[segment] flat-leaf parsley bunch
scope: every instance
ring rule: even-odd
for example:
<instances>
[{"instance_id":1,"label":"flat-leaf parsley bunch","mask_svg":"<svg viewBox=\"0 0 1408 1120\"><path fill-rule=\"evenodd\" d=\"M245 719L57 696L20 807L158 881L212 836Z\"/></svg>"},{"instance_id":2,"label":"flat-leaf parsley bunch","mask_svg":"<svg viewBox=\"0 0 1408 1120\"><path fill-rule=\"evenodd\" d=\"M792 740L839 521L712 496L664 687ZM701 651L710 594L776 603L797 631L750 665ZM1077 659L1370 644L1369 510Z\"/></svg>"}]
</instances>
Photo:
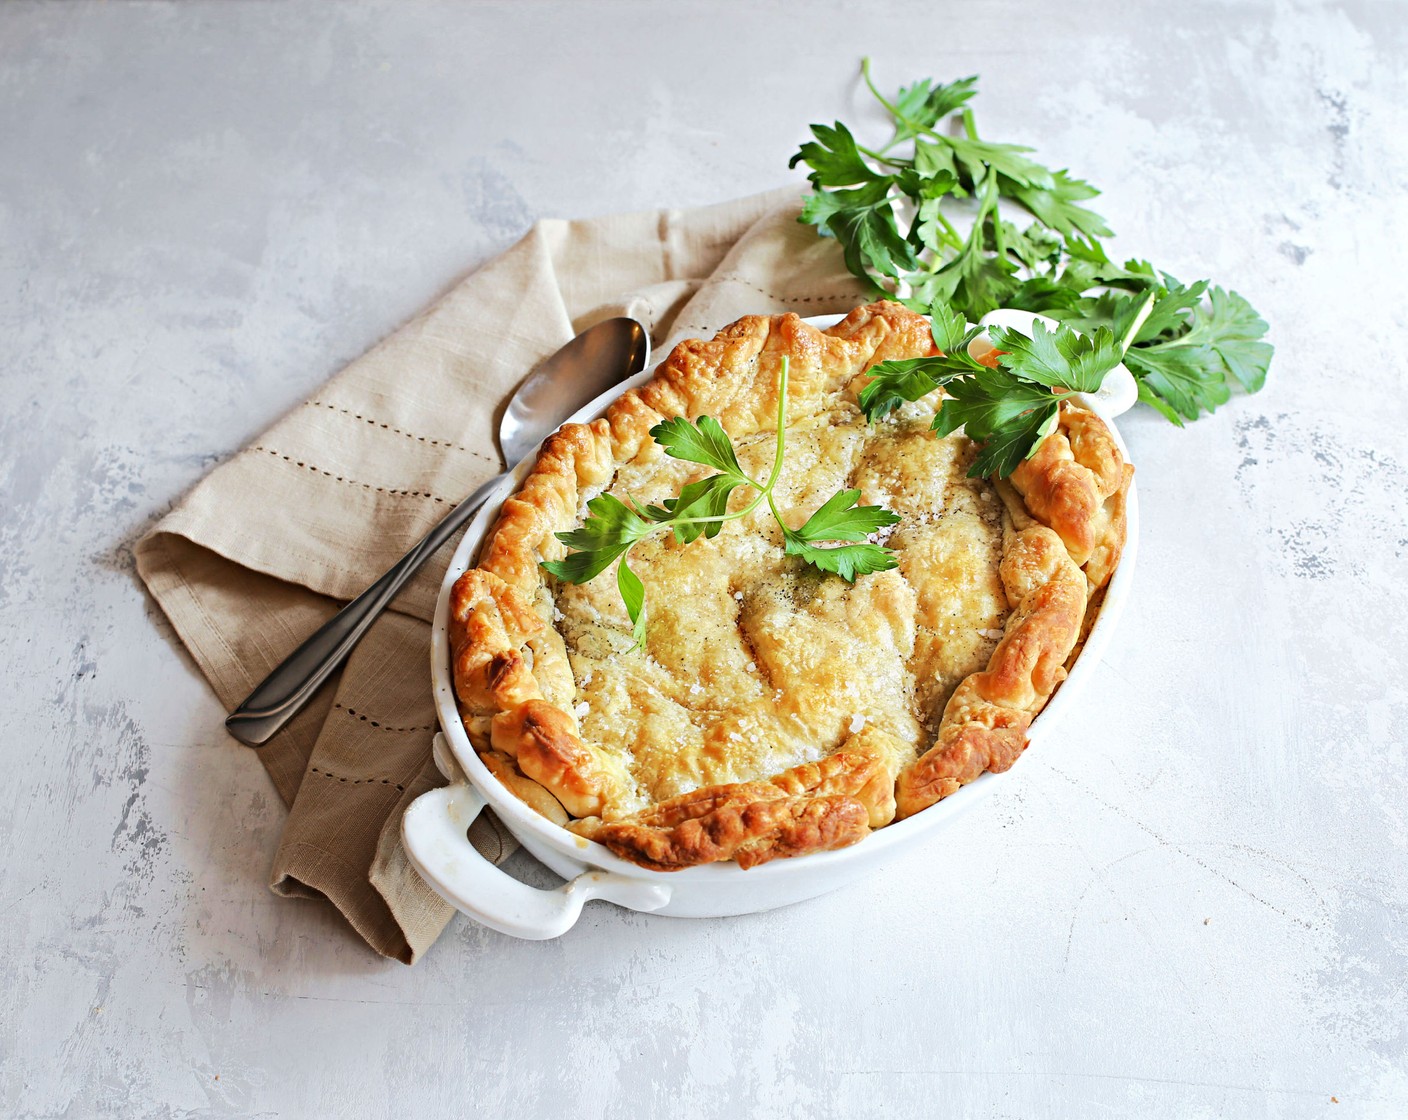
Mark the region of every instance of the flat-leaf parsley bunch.
<instances>
[{"instance_id":1,"label":"flat-leaf parsley bunch","mask_svg":"<svg viewBox=\"0 0 1408 1120\"><path fill-rule=\"evenodd\" d=\"M814 139L802 145L789 165L806 164L812 186L800 219L839 241L848 268L872 289L926 313L937 300L974 322L999 306L1038 312L1087 334L1105 326L1120 339L1143 313L1145 317L1130 336L1124 361L1136 380L1140 398L1179 426L1228 401L1233 381L1251 393L1262 388L1274 348L1263 340L1268 326L1243 297L1202 280L1186 286L1142 259L1113 263L1099 240L1113 235L1102 217L1082 204L1100 194L1091 184L1033 161L1029 147L980 139L970 103L977 91L975 76L944 85L923 79L887 98L874 86L867 59L861 68L867 86L891 118L892 135L879 147L864 147L844 124L810 126ZM1032 218L1023 229L1002 215L1003 202ZM904 230L898 214L909 214Z\"/></svg>"},{"instance_id":2,"label":"flat-leaf parsley bunch","mask_svg":"<svg viewBox=\"0 0 1408 1120\"><path fill-rule=\"evenodd\" d=\"M898 563L892 551L865 538L900 521L900 516L880 506L857 506L860 490L842 490L833 495L797 529L787 527L772 495L783 468L785 447L788 359L783 357L779 374L775 454L768 479L758 482L743 471L730 438L718 421L706 415L693 422L679 416L654 425L649 434L671 457L713 468L718 472L684 486L676 498L665 499L661 505L637 505L603 492L587 504L589 515L580 528L555 535L572 550L563 560L542 562L543 569L564 582L586 583L618 560L617 585L631 622L636 646L644 644L646 621L644 585L626 561L630 550L642 540L669 529L680 544L717 536L726 522L744 518L765 501L783 533L785 554L798 557L807 565L853 582L858 575L892 569ZM732 512L728 509L733 492L745 486L755 492L750 501Z\"/></svg>"}]
</instances>

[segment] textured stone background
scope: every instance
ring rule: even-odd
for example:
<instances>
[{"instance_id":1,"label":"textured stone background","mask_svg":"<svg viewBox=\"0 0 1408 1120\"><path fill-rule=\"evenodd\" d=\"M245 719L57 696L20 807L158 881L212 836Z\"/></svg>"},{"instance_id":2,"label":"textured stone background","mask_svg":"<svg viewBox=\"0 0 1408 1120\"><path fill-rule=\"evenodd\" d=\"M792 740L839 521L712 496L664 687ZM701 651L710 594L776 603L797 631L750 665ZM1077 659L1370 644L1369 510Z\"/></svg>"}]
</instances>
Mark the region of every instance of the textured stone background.
<instances>
[{"instance_id":1,"label":"textured stone background","mask_svg":"<svg viewBox=\"0 0 1408 1120\"><path fill-rule=\"evenodd\" d=\"M1404 759L1408 455L1401 355L1408 232L1408 24L1402 4L810 4L748 0L670 17L641 4L7 4L0 8L0 543L0 712L4 713L0 889L0 1113L15 1116L643 1115L1377 1116L1408 1113L1408 766ZM1279 351L1269 388L1180 433L1146 411L1123 424L1139 463L1144 532L1135 597L1080 714L984 808L867 884L781 912L721 921L656 920L598 904L559 942L518 943L461 919L415 970L375 959L324 905L277 900L264 885L283 810L254 757L223 734L216 702L138 588L128 547L185 489L359 352L542 217L697 204L798 181L785 167L808 122L865 114L855 64L869 51L883 83L983 73L979 118L988 136L1024 140L1108 191L1098 206L1134 252L1187 279L1208 274L1248 295L1270 321Z\"/></svg>"}]
</instances>

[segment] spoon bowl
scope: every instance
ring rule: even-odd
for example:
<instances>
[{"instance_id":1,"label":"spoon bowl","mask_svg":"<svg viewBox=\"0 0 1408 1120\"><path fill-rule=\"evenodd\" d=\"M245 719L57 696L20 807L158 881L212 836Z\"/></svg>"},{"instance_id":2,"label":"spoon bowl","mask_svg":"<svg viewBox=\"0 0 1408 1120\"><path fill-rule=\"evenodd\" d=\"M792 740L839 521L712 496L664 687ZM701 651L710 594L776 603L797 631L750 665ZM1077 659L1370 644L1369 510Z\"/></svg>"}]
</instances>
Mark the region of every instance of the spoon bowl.
<instances>
[{"instance_id":1,"label":"spoon bowl","mask_svg":"<svg viewBox=\"0 0 1408 1120\"><path fill-rule=\"evenodd\" d=\"M518 386L507 405L499 425L499 445L504 459L510 468L536 450L542 440L578 409L625 378L644 369L648 361L649 341L643 326L632 318L618 317L602 321L578 335L540 365Z\"/></svg>"}]
</instances>

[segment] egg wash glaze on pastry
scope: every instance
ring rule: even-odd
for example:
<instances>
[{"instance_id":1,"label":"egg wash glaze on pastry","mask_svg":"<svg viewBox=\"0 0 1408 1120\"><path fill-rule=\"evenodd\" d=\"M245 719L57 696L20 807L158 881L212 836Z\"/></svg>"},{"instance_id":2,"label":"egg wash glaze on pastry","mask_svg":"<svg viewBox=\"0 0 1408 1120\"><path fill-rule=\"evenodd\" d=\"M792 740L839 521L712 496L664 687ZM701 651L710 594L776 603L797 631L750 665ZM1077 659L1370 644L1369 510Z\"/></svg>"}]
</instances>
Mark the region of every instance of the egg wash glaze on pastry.
<instances>
[{"instance_id":1,"label":"egg wash glaze on pastry","mask_svg":"<svg viewBox=\"0 0 1408 1120\"><path fill-rule=\"evenodd\" d=\"M851 844L890 820L919 811L987 770L1006 770L1025 746L1025 729L1061 681L1090 607L1116 564L1123 539L1123 500L1131 475L1099 418L1073 404L1063 405L1059 429L1006 481L967 478L977 447L961 433L938 439L930 430L938 393L867 424L855 400L875 362L935 353L927 320L892 303L864 306L824 333L791 316L745 317L711 340L681 343L647 385L623 395L600 421L567 427L549 440L521 490L505 504L479 560L455 585L450 614L456 690L472 741L495 776L541 813L643 865L667 870L727 858L744 865ZM778 365L789 359L786 458L773 495L788 524L801 524L831 493L850 488L903 517L880 537L898 555L897 569L860 576L853 585L786 557L776 521L762 508L686 545L663 533L636 546L630 562L646 585L649 616L645 648L638 650L611 571L581 586L557 582L537 566L565 552L552 534L579 526L588 500L604 491L639 505L658 504L710 470L666 456L647 433L662 418L710 414L729 432L746 473L765 475L774 453Z\"/></svg>"}]
</instances>

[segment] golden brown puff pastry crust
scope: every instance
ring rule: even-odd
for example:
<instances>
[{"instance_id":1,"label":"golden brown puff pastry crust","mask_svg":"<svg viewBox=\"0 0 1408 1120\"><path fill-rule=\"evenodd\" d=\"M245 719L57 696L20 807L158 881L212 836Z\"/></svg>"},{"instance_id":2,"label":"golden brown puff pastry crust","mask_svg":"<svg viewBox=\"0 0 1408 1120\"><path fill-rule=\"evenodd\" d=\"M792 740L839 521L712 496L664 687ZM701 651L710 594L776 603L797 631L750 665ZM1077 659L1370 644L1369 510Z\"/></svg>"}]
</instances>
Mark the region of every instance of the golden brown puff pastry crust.
<instances>
[{"instance_id":1,"label":"golden brown puff pastry crust","mask_svg":"<svg viewBox=\"0 0 1408 1120\"><path fill-rule=\"evenodd\" d=\"M570 827L645 867L669 870L730 858L741 866L853 844L871 830L925 808L985 772L1007 770L1026 745L1026 729L1060 683L1092 602L1115 568L1124 540L1124 501L1132 476L1102 420L1072 401L1062 405L1057 431L1003 483L966 478L977 448L960 433L939 440L929 431L938 393L868 426L855 403L872 364L935 353L927 319L882 301L821 332L794 315L744 317L711 339L679 344L647 385L624 393L597 422L566 425L546 442L519 492L507 500L474 568L452 590L450 633L457 695L475 747L510 789L552 819L571 813ZM630 561L647 586L649 628L645 651L631 649L630 628L609 573L584 586L560 585L538 566L566 552L553 535L581 524L587 500L603 491L654 503L708 471L665 456L648 433L663 418L711 415L731 434L745 468L758 477L772 456L778 366L789 358L787 459L775 495L788 524L798 524L838 488L853 488L904 517L887 540L900 559L898 569L861 577L854 585L807 571L782 552L777 526L761 512L727 523L717 537L680 545L664 533L637 546Z\"/></svg>"}]
</instances>

